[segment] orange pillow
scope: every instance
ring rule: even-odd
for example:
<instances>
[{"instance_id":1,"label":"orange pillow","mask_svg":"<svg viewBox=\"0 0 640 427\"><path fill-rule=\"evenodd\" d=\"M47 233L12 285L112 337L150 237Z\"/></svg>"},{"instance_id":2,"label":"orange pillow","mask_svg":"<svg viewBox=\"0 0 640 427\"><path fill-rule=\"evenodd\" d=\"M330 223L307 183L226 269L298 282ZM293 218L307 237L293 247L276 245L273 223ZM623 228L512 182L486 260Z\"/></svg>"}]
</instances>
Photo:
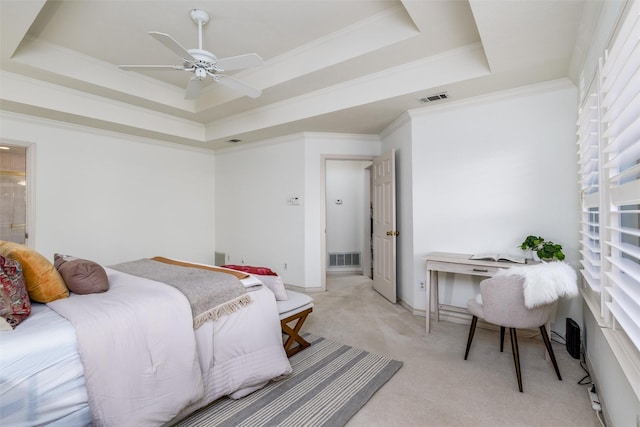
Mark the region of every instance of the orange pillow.
<instances>
[{"instance_id":1,"label":"orange pillow","mask_svg":"<svg viewBox=\"0 0 640 427\"><path fill-rule=\"evenodd\" d=\"M22 266L27 291L31 300L42 303L46 303L69 296L69 292L62 278L52 263L43 256L34 250L23 245L12 242L4 241L0 241L0 254L8 258L18 261Z\"/></svg>"}]
</instances>

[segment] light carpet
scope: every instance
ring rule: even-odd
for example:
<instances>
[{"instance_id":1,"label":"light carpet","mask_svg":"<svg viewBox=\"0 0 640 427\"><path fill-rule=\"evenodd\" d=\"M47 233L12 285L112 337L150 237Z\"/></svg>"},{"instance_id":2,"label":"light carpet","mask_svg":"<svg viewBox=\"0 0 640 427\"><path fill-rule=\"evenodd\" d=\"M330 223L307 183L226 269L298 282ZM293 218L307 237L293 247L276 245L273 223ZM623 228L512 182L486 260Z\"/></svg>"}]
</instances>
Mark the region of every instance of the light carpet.
<instances>
[{"instance_id":1,"label":"light carpet","mask_svg":"<svg viewBox=\"0 0 640 427\"><path fill-rule=\"evenodd\" d=\"M290 358L293 369L293 373L284 379L270 383L264 388L238 400L222 398L199 410L180 422L175 426L306 426L342 426L368 401L371 396L395 374L402 365L402 362L345 345L320 337L304 334L306 340L310 342L311 346Z\"/></svg>"}]
</instances>

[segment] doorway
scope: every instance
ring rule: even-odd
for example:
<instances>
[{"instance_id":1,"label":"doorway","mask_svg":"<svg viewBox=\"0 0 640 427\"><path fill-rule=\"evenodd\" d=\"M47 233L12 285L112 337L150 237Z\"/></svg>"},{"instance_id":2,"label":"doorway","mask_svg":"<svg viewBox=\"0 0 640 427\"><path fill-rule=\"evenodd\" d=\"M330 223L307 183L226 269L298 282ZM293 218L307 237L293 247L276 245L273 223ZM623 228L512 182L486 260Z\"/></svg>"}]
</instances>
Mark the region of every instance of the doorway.
<instances>
[{"instance_id":1,"label":"doorway","mask_svg":"<svg viewBox=\"0 0 640 427\"><path fill-rule=\"evenodd\" d=\"M27 230L28 189L27 184L27 147L6 144L0 141L0 240L10 241L21 244L26 244L29 236Z\"/></svg>"},{"instance_id":2,"label":"doorway","mask_svg":"<svg viewBox=\"0 0 640 427\"><path fill-rule=\"evenodd\" d=\"M326 237L327 259L326 270L327 274L344 273L364 275L368 275L372 268L371 257L371 215L370 170L372 162L368 160L327 160L325 174L326 189L325 193L326 203Z\"/></svg>"},{"instance_id":3,"label":"doorway","mask_svg":"<svg viewBox=\"0 0 640 427\"><path fill-rule=\"evenodd\" d=\"M368 185L366 207L366 217L362 216L363 220L362 225L355 225L356 229L365 229L366 242L362 247L362 252L366 251L368 259L371 263L374 289L392 303L397 303L396 262L396 240L399 233L396 229L395 182L395 151L392 150L379 156L323 156L321 165L321 236L320 240L321 272L321 290L326 292L327 275L329 271L327 264L333 260L327 250L328 230L330 226L328 219L328 206L332 203L339 205L345 204L342 196L334 194L327 194L327 163L333 161L350 161L354 160L367 161ZM367 271L371 267L366 267L359 272ZM337 256L332 262L338 262Z\"/></svg>"}]
</instances>

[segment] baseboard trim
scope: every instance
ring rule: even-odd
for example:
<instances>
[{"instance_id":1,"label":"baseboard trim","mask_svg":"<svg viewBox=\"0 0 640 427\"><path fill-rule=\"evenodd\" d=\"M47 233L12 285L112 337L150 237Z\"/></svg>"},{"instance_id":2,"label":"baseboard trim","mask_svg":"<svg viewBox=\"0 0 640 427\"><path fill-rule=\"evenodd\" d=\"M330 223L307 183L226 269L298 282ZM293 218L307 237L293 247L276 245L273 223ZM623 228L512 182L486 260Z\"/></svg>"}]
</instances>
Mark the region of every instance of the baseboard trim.
<instances>
[{"instance_id":1,"label":"baseboard trim","mask_svg":"<svg viewBox=\"0 0 640 427\"><path fill-rule=\"evenodd\" d=\"M296 285L284 284L285 288L294 291L304 293L317 293L324 292L324 290L320 287L308 287L310 288L297 286Z\"/></svg>"}]
</instances>

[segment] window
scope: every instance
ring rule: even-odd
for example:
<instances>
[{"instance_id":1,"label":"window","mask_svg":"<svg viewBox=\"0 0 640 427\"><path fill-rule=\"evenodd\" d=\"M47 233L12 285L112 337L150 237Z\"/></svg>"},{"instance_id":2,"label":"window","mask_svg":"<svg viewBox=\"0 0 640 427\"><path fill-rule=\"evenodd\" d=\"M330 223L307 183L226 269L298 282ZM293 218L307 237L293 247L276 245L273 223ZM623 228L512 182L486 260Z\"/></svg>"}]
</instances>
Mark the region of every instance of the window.
<instances>
[{"instance_id":1,"label":"window","mask_svg":"<svg viewBox=\"0 0 640 427\"><path fill-rule=\"evenodd\" d=\"M600 109L599 86L599 74L592 83L580 108L577 126L580 179L580 186L582 207L581 218L581 271L586 287L583 293L586 299L603 318L602 289L600 277L601 269L600 207L601 203L600 182Z\"/></svg>"},{"instance_id":2,"label":"window","mask_svg":"<svg viewBox=\"0 0 640 427\"><path fill-rule=\"evenodd\" d=\"M611 47L606 54L602 69L601 84L602 109L601 130L605 160L602 173L606 179L607 193L607 213L606 254L604 265L607 278L605 285L606 313L612 314L612 329L621 328L640 352L640 228L639 224L640 208L640 29L637 0L634 9L629 13Z\"/></svg>"},{"instance_id":3,"label":"window","mask_svg":"<svg viewBox=\"0 0 640 427\"><path fill-rule=\"evenodd\" d=\"M640 354L640 16L640 0L630 2L630 9L608 49L600 61L597 74L581 103L578 124L578 139L582 204L581 239L581 271L585 284L582 294L594 313L599 313L601 324L623 342L627 342L636 354Z\"/></svg>"}]
</instances>

